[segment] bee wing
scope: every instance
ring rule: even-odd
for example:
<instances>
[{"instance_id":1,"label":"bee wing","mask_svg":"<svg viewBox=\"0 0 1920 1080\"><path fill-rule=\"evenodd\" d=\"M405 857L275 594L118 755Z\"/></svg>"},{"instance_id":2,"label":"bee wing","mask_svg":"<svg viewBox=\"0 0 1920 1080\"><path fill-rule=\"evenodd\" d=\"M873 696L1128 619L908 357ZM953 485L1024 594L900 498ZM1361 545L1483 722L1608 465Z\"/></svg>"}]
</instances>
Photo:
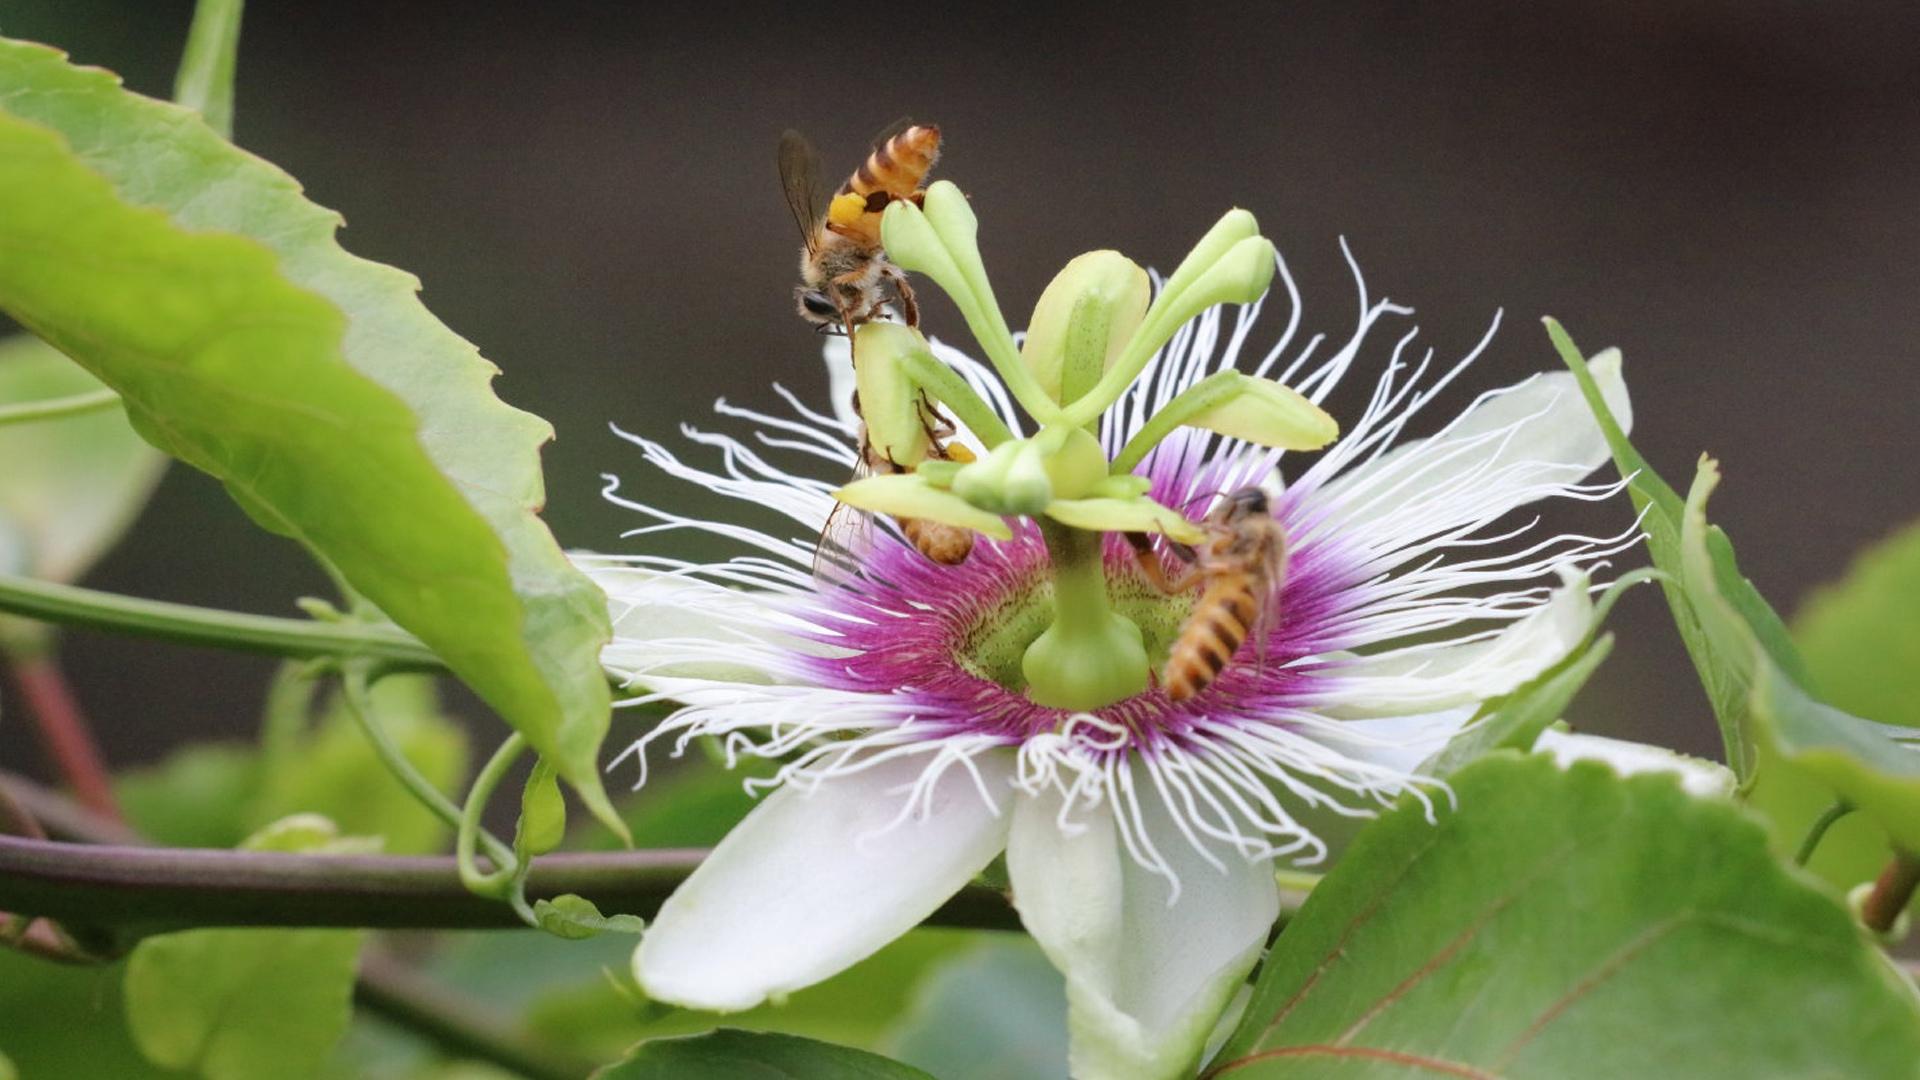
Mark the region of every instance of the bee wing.
<instances>
[{"instance_id":1,"label":"bee wing","mask_svg":"<svg viewBox=\"0 0 1920 1080\"><path fill-rule=\"evenodd\" d=\"M873 544L873 521L871 515L846 504L836 502L824 524L816 546L812 570L816 580L824 584L846 584L859 575ZM872 469L863 457L854 470L852 481L871 475Z\"/></svg>"},{"instance_id":2,"label":"bee wing","mask_svg":"<svg viewBox=\"0 0 1920 1080\"><path fill-rule=\"evenodd\" d=\"M1264 591L1259 599L1259 611L1251 631L1254 639L1258 666L1264 668L1269 640L1278 628L1288 559L1288 550L1284 536L1276 524L1262 554Z\"/></svg>"},{"instance_id":3,"label":"bee wing","mask_svg":"<svg viewBox=\"0 0 1920 1080\"><path fill-rule=\"evenodd\" d=\"M778 155L779 172L783 193L809 251L814 250L824 213L825 201L818 155L808 141L796 131L788 130L781 137Z\"/></svg>"},{"instance_id":4,"label":"bee wing","mask_svg":"<svg viewBox=\"0 0 1920 1080\"><path fill-rule=\"evenodd\" d=\"M902 116L887 125L874 135L870 141L870 148L877 149L884 145L895 136L913 126L915 122L910 116Z\"/></svg>"}]
</instances>

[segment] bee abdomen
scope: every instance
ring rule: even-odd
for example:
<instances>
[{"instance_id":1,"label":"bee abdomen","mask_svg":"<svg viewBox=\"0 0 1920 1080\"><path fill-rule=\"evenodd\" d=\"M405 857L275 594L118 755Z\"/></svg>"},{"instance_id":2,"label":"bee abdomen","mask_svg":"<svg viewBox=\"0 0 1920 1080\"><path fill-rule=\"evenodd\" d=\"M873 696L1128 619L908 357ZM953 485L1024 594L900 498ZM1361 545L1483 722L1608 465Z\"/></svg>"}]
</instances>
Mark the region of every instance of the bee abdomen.
<instances>
[{"instance_id":1,"label":"bee abdomen","mask_svg":"<svg viewBox=\"0 0 1920 1080\"><path fill-rule=\"evenodd\" d=\"M941 135L937 126L913 125L898 133L876 148L842 187L841 194L852 193L864 196L883 191L896 198L908 198L917 190L938 159Z\"/></svg>"},{"instance_id":2,"label":"bee abdomen","mask_svg":"<svg viewBox=\"0 0 1920 1080\"><path fill-rule=\"evenodd\" d=\"M1193 697L1210 685L1231 661L1248 634L1257 613L1257 603L1249 582L1237 581L1209 587L1201 598L1171 649L1164 676L1168 698L1177 702Z\"/></svg>"},{"instance_id":3,"label":"bee abdomen","mask_svg":"<svg viewBox=\"0 0 1920 1080\"><path fill-rule=\"evenodd\" d=\"M957 565L965 561L973 547L973 535L968 530L947 524L919 519L903 518L897 520L904 534L912 545L929 559L943 565Z\"/></svg>"}]
</instances>

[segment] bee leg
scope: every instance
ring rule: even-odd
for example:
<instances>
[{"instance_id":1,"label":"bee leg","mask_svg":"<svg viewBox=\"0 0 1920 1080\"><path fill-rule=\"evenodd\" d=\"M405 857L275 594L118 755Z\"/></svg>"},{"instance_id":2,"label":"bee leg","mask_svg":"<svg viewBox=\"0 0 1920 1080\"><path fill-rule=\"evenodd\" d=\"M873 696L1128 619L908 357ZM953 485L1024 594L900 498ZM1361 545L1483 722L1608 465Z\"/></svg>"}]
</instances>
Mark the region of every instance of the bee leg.
<instances>
[{"instance_id":1,"label":"bee leg","mask_svg":"<svg viewBox=\"0 0 1920 1080\"><path fill-rule=\"evenodd\" d=\"M1159 556L1153 549L1150 536L1140 532L1130 532L1122 534L1134 552L1136 564L1147 581L1160 591L1168 595L1175 595L1189 590L1200 578L1199 570L1191 568L1177 579L1169 579Z\"/></svg>"},{"instance_id":2,"label":"bee leg","mask_svg":"<svg viewBox=\"0 0 1920 1080\"><path fill-rule=\"evenodd\" d=\"M914 292L905 275L896 268L889 265L884 274L892 283L901 308L903 318L907 326L917 328L919 321L919 311Z\"/></svg>"}]
</instances>

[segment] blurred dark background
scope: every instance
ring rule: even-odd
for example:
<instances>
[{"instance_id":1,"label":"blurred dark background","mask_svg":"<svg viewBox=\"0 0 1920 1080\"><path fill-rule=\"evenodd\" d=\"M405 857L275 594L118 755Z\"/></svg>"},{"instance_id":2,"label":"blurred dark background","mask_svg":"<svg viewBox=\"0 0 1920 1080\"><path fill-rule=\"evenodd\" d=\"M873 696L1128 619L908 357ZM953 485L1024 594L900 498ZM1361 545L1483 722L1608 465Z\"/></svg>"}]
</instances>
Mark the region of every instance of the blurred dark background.
<instances>
[{"instance_id":1,"label":"blurred dark background","mask_svg":"<svg viewBox=\"0 0 1920 1080\"><path fill-rule=\"evenodd\" d=\"M1338 244L1347 237L1374 290L1416 307L1424 339L1449 358L1473 345L1498 307L1508 320L1477 372L1431 411L1435 424L1478 391L1557 364L1535 320L1554 313L1589 350L1625 349L1642 450L1682 488L1701 449L1721 456L1729 479L1714 506L1760 588L1788 611L1862 547L1920 512L1920 474L1911 466L1920 314L1920 10L1912 5L1604 2L1141 6L1142 14L1038 5L919 6L257 4L247 13L235 139L298 177L314 200L344 212L348 249L416 272L430 308L504 369L497 392L559 429L547 456L550 524L566 545L614 550L635 519L600 500L601 471L646 483L639 455L606 425L668 436L682 419L705 419L715 396L771 405L770 378L818 396L817 343L789 310L796 238L774 182L773 145L785 126L809 132L836 175L854 166L872 132L902 113L941 124L949 142L942 174L972 195L996 289L1016 326L1062 261L1100 246L1167 269L1228 204L1251 207L1288 258L1305 296L1305 329L1345 334L1357 304ZM326 583L295 547L257 532L206 477L176 467L138 527L87 583L130 593L276 614ZM76 632L66 660L117 764L146 760L186 738L251 732L268 662ZM1573 712L1581 724L1708 752L1718 748L1710 717L1657 592L1642 589L1617 610L1618 648ZM192 6L182 0L4 0L0 32L53 44L165 97ZM1624 500L1595 513L1556 507L1549 524L1613 532L1630 518ZM966 335L951 308L933 305L928 329L957 341ZM35 753L11 724L4 764L33 769ZM675 505L713 508L697 491L681 491Z\"/></svg>"}]
</instances>

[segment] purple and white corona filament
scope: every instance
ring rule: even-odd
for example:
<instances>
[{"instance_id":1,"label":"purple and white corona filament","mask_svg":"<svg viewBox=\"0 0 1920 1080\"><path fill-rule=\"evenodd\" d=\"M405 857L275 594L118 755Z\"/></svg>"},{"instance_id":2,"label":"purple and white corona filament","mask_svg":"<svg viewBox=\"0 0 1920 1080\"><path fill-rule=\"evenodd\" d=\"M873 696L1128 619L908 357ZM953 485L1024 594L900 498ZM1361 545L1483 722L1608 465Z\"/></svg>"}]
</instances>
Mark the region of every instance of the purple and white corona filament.
<instances>
[{"instance_id":1,"label":"purple and white corona filament","mask_svg":"<svg viewBox=\"0 0 1920 1080\"><path fill-rule=\"evenodd\" d=\"M924 348L975 397L971 417L953 386L937 385L987 463L1017 456L980 441L983 426L1019 452L1083 421L1071 408L1118 384L1097 415L1100 461L1139 459L1124 475L1070 492L1072 470L1048 465L1041 495L977 496L957 477L908 494L916 511L946 506L1005 522L958 567L935 565L877 524L858 579L824 584L814 573L814 541L857 454L860 424L848 411L846 345L829 345L834 408L813 408L788 391L779 415L718 403L717 412L752 429L745 439L685 428L709 464L694 465L660 442L629 434L653 470L789 519L771 530L680 516L609 481L607 497L654 520L634 533L695 529L736 550L726 558L581 557L611 596L618 629L604 660L645 701L678 705L627 752L639 759L711 735L729 756L778 760L771 792L663 908L636 955L636 975L651 997L700 1008L743 1009L832 975L918 923L1003 852L1021 919L1069 982L1075 1076L1169 1076L1191 1067L1217 1015L1256 959L1278 909L1275 865L1310 865L1328 854L1313 822L1367 814L1403 796L1435 798L1418 769L1487 699L1510 691L1569 655L1591 628L1588 569L1638 536L1541 535L1511 512L1538 499L1605 499L1618 485L1584 483L1608 452L1570 376L1550 373L1483 395L1447 425L1424 421L1423 408L1478 357L1493 331L1463 359L1438 364L1400 321L1410 310L1361 294L1361 317L1345 338L1298 340L1299 294L1279 269L1290 311L1274 345L1250 349L1258 302L1224 315L1207 266L1182 265L1142 317L1143 298L1116 300L1121 333L1178 318L1140 351L1136 377L1115 383L1128 351L1104 352L1109 366L1050 380L1030 337L1017 360L997 316L907 230L928 225L959 258L973 258L970 232L941 224L958 210L935 187L926 207L889 220L888 250L953 293L994 365L935 343ZM1177 705L1142 670L1054 692L1035 640L1076 620L1068 595L1093 581L1093 623L1120 627L1119 667L1159 666L1194 600L1149 587L1119 533L1062 523L1171 510L1197 521L1220 492L1264 485L1291 552L1270 635L1246 645L1209 688ZM1346 378L1372 378L1373 393L1340 439L1289 476L1279 437L1246 440L1246 415L1180 404L1217 373L1236 370L1304 418ZM1617 354L1591 365L1616 416L1630 416ZM1142 455L1138 439L1160 415L1183 418ZM1267 245L1253 268L1257 297L1278 264ZM1029 324L1037 335L1061 304L1052 288ZM1015 400L1039 420L1041 434L1025 440ZM1229 262L1212 233L1192 257ZM1041 703L1091 691L1090 708ZM1436 435L1404 438L1418 416Z\"/></svg>"}]
</instances>

